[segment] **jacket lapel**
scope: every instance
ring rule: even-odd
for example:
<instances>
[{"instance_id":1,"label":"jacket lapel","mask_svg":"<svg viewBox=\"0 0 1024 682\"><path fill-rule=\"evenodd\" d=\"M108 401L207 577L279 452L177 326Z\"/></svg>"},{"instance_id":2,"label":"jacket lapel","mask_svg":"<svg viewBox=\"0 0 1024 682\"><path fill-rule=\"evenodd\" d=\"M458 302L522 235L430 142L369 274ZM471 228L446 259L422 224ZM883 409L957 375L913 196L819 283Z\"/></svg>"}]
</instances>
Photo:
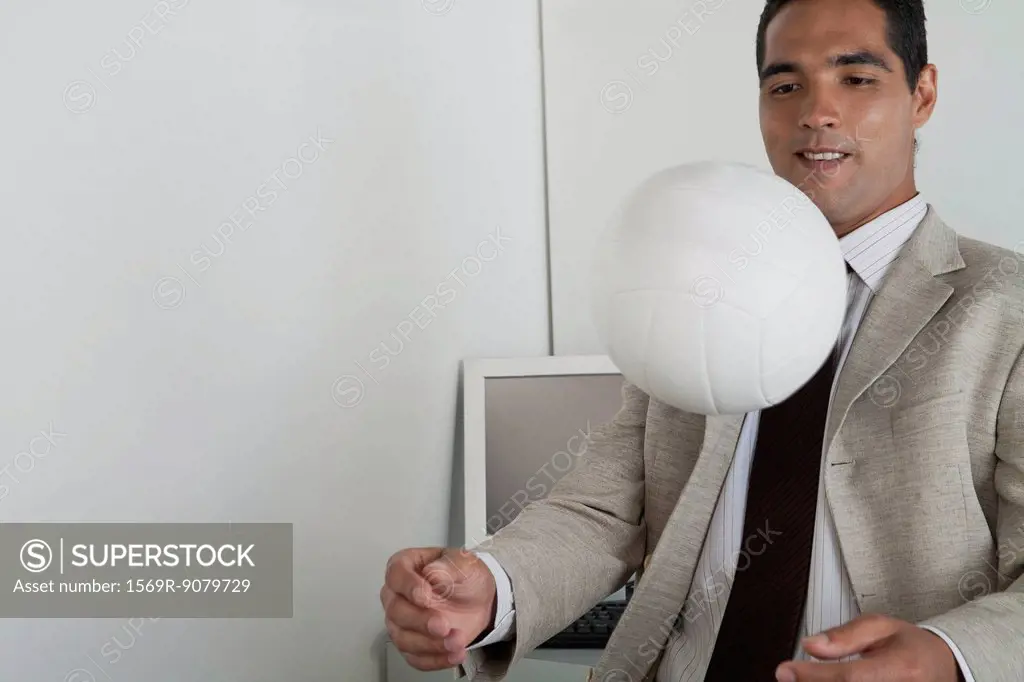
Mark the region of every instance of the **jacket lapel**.
<instances>
[{"instance_id":1,"label":"jacket lapel","mask_svg":"<svg viewBox=\"0 0 1024 682\"><path fill-rule=\"evenodd\" d=\"M964 267L957 244L957 235L939 219L931 206L927 213L870 304L860 325L838 378L838 384L826 428L825 449L829 450L853 403L869 388L883 392L898 390L899 383L880 382L872 387L899 358L917 335L937 313L953 293L953 288L934 277Z\"/></svg>"}]
</instances>

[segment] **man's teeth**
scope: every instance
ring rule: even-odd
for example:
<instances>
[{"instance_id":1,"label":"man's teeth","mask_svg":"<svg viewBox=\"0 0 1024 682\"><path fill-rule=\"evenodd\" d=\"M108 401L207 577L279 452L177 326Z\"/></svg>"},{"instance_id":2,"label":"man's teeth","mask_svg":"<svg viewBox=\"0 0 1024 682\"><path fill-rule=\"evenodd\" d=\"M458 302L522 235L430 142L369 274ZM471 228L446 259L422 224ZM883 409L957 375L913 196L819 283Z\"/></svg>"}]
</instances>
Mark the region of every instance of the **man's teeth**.
<instances>
[{"instance_id":1,"label":"man's teeth","mask_svg":"<svg viewBox=\"0 0 1024 682\"><path fill-rule=\"evenodd\" d=\"M844 158L846 154L837 152L815 153L804 152L803 155L806 159L816 161L829 161L838 160Z\"/></svg>"}]
</instances>

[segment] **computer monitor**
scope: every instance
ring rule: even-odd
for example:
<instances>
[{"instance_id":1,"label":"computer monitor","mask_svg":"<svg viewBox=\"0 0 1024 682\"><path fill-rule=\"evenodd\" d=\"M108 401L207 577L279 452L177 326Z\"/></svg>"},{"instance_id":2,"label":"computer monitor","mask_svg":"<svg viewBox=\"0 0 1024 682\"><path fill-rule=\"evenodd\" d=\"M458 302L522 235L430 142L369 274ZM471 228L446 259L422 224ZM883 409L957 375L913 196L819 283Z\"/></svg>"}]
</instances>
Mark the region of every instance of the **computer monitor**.
<instances>
[{"instance_id":1,"label":"computer monitor","mask_svg":"<svg viewBox=\"0 0 1024 682\"><path fill-rule=\"evenodd\" d=\"M612 419L622 406L623 375L608 357L597 355L527 357L464 360L464 480L465 546L470 549L485 542L488 537L513 521L529 503L545 498L554 484L575 469L588 446L592 430Z\"/></svg>"}]
</instances>

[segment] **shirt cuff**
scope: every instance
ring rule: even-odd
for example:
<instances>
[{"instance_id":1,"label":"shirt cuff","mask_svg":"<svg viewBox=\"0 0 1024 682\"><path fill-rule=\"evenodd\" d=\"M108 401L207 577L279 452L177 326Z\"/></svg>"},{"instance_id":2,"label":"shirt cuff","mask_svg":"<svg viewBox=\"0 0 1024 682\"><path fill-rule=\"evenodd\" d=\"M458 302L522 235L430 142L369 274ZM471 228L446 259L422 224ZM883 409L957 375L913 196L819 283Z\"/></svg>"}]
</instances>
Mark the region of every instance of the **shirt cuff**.
<instances>
[{"instance_id":1,"label":"shirt cuff","mask_svg":"<svg viewBox=\"0 0 1024 682\"><path fill-rule=\"evenodd\" d=\"M515 631L515 613L511 583L507 574L493 556L486 552L476 551L475 553L490 570L496 583L497 597L495 620L492 624L492 631L483 639L468 647L467 650L473 650L497 642L504 641L511 638Z\"/></svg>"},{"instance_id":2,"label":"shirt cuff","mask_svg":"<svg viewBox=\"0 0 1024 682\"><path fill-rule=\"evenodd\" d=\"M941 638L952 651L958 665L961 673L965 682L975 682L975 681L963 656L959 649L945 633L931 626L920 626L923 628L935 634Z\"/></svg>"}]
</instances>

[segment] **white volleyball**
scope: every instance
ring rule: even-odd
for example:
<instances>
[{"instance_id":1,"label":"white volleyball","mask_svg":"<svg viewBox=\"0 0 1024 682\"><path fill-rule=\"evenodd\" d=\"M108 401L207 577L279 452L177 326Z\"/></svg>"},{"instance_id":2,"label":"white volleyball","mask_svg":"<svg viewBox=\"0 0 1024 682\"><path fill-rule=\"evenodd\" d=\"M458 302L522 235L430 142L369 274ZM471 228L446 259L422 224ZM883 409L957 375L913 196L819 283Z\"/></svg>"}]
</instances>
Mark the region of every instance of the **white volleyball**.
<instances>
[{"instance_id":1,"label":"white volleyball","mask_svg":"<svg viewBox=\"0 0 1024 682\"><path fill-rule=\"evenodd\" d=\"M793 394L814 375L834 350L845 312L847 280L844 260L838 241L826 218L802 191L773 173L743 164L706 162L671 167L655 174L630 194L596 244L592 303L595 323L604 347L625 378L655 398L682 410L708 415L744 413L777 404Z\"/></svg>"}]
</instances>

